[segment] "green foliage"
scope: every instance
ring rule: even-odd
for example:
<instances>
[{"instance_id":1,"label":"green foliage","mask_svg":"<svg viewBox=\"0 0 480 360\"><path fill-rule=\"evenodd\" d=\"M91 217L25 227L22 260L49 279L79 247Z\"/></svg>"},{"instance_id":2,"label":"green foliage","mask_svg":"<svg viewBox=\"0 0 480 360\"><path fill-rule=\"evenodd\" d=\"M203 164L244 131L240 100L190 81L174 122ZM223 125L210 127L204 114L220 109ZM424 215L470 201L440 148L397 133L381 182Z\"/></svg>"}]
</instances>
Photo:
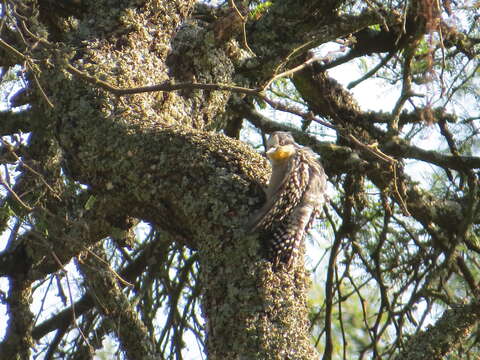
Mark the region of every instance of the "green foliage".
<instances>
[{"instance_id":1,"label":"green foliage","mask_svg":"<svg viewBox=\"0 0 480 360\"><path fill-rule=\"evenodd\" d=\"M268 11L268 9L272 6L272 2L270 1L255 1L255 3L249 13L249 18L254 20L260 18L264 13Z\"/></svg>"}]
</instances>

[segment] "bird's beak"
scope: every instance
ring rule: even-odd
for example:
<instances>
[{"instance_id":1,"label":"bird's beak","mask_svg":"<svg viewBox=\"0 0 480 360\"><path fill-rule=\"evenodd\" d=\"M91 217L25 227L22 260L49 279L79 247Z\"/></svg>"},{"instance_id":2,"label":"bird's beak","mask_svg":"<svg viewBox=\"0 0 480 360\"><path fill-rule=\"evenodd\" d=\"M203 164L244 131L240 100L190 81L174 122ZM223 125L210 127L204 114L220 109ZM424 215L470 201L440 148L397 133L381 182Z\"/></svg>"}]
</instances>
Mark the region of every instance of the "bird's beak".
<instances>
[{"instance_id":1,"label":"bird's beak","mask_svg":"<svg viewBox=\"0 0 480 360\"><path fill-rule=\"evenodd\" d=\"M270 159L275 161L284 160L290 157L294 154L295 150L294 146L290 144L290 145L279 146L273 147L266 152L267 157Z\"/></svg>"}]
</instances>

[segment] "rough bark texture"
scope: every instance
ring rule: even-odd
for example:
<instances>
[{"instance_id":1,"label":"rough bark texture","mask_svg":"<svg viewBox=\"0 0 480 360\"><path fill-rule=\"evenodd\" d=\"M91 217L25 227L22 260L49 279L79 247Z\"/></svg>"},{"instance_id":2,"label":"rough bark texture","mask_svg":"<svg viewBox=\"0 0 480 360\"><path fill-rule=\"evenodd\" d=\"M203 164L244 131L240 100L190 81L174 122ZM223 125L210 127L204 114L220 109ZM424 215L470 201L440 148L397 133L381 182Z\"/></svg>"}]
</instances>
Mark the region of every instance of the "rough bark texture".
<instances>
[{"instance_id":1,"label":"rough bark texture","mask_svg":"<svg viewBox=\"0 0 480 360\"><path fill-rule=\"evenodd\" d=\"M480 308L478 303L472 303L472 304L456 307L445 312L435 325L429 328L408 342L404 351L399 353L396 359L418 360L423 359L429 359L440 360L445 358L464 338L468 337L480 319Z\"/></svg>"},{"instance_id":2,"label":"rough bark texture","mask_svg":"<svg viewBox=\"0 0 480 360\"><path fill-rule=\"evenodd\" d=\"M48 98L55 105L52 110L39 103L38 111L44 113L61 147L68 175L89 186L96 207L102 204L98 219L137 217L182 237L188 245L199 250L202 281L205 285L203 306L207 324L207 349L210 359L241 358L275 359L280 358L310 359L316 357L309 340L306 301L307 278L301 266L290 275L274 275L259 258L257 238L244 235L243 227L258 193L255 182L266 179L267 169L265 161L245 145L207 130L221 127L221 114L229 97L229 93L218 91L188 90L170 93L141 94L119 98L86 82L66 70L58 72L62 62L68 62L80 70L118 87L133 87L170 80L209 83L231 83L235 65L241 52L236 41L216 44L212 31L187 22L180 29L176 28L192 10L193 2L173 2L149 1L139 7L136 2L123 2L120 6L96 1L83 3L84 19L74 23L64 20L58 36L68 42L55 56L56 67L43 70L40 82L48 85ZM126 327L134 319L116 318L120 314L99 297L106 316ZM91 291L120 301L113 285L101 291L93 280ZM152 355L150 350L128 347L129 339L122 339L128 354L133 350L145 358ZM82 236L86 243L100 240L101 234ZM89 268L87 263L83 268L88 279ZM70 246L72 257L78 251ZM82 44L79 50L72 44ZM177 32L172 42L172 31Z\"/></svg>"}]
</instances>

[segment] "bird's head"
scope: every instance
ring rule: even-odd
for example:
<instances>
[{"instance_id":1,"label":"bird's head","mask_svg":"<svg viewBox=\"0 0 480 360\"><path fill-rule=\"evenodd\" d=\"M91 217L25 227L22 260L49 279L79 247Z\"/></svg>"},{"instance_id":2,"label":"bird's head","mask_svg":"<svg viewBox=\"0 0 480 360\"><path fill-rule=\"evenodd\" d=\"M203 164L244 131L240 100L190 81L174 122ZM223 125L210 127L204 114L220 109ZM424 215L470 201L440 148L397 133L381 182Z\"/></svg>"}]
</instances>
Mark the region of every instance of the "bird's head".
<instances>
[{"instance_id":1,"label":"bird's head","mask_svg":"<svg viewBox=\"0 0 480 360\"><path fill-rule=\"evenodd\" d=\"M286 132L274 132L270 137L267 143L267 150L266 155L271 161L278 162L284 161L289 159L296 153L296 148L294 140L290 133Z\"/></svg>"}]
</instances>

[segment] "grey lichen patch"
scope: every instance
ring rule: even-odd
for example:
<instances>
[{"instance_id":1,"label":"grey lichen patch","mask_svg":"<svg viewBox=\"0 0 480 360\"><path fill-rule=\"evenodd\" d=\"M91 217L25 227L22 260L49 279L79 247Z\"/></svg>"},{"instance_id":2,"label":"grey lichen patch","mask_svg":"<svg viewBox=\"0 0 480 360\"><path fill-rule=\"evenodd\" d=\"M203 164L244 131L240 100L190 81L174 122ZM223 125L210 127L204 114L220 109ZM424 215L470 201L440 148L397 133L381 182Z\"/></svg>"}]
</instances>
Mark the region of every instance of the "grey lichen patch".
<instances>
[{"instance_id":1,"label":"grey lichen patch","mask_svg":"<svg viewBox=\"0 0 480 360\"><path fill-rule=\"evenodd\" d=\"M461 305L456 308L446 310L439 320L434 325L429 327L407 342L404 351L399 353L395 360L405 359L409 360L432 359L443 359L450 353L461 345L468 337L478 324L480 314L478 302L467 305Z\"/></svg>"},{"instance_id":2,"label":"grey lichen patch","mask_svg":"<svg viewBox=\"0 0 480 360\"><path fill-rule=\"evenodd\" d=\"M193 2L171 2L149 1L142 7L128 6L129 2L125 1L120 6L109 9L99 6L95 12L81 20L76 19L67 35L68 39L82 44L81 53L65 54L76 68L112 85L123 88L129 88L157 84L167 81L186 81L206 83L231 83L235 69L229 56L235 53L236 44L230 44L228 53L211 42L209 31L199 26L185 24L178 28L183 16L187 14ZM187 90L168 93L144 93L118 98L105 91L95 88L68 74L63 74L58 80L58 91L50 96L58 106L55 113L61 113L63 118L75 119L75 127L81 126L92 129L92 122L84 120L97 118L100 123L102 118L115 121L117 125L135 128L148 128L155 125L182 124L199 129L217 129L222 127L222 117L216 116L223 111L230 94L224 91ZM66 92L72 94L66 102L61 96ZM51 77L56 72L45 72L45 76ZM172 43L173 30L177 35ZM96 5L86 2L85 7ZM72 139L64 139L65 145Z\"/></svg>"},{"instance_id":3,"label":"grey lichen patch","mask_svg":"<svg viewBox=\"0 0 480 360\"><path fill-rule=\"evenodd\" d=\"M258 286L261 292L263 302L265 305L265 317L259 321L262 336L270 353L277 355L270 357L274 359L292 358L297 359L313 359L316 355L312 352L314 351L310 344L307 318L306 295L306 290L309 285L308 277L302 266L297 264L294 270L295 276L287 272L283 273L281 272L273 273L269 267L265 266L262 273L263 276L259 278L260 282ZM279 336L270 336L274 334Z\"/></svg>"},{"instance_id":4,"label":"grey lichen patch","mask_svg":"<svg viewBox=\"0 0 480 360\"><path fill-rule=\"evenodd\" d=\"M305 292L305 287L309 284L301 267L296 268L293 277L290 273L281 274L272 272L270 264L264 260L259 260L258 256L245 256L245 245L255 236L243 236L244 242L233 243L231 248L222 249L226 257L219 261L214 254L203 254L206 266L202 268L202 276L209 285L205 294L204 309L211 337L209 347L214 350L213 359L233 358L234 354L242 354L247 359L312 359L316 357L309 338Z\"/></svg>"},{"instance_id":5,"label":"grey lichen patch","mask_svg":"<svg viewBox=\"0 0 480 360\"><path fill-rule=\"evenodd\" d=\"M211 238L212 243L204 243L200 250L202 265L202 276L209 285L205 292L204 309L208 324L210 338L208 348L216 351L211 358L231 358L240 352L246 359L311 359L316 357L309 338L306 302L306 289L309 285L308 277L303 268L303 264L297 264L293 273L273 273L270 264L261 257L261 244L256 234L247 234L241 229L235 229L221 239ZM263 163L263 159L256 154L255 162ZM229 151L222 151L219 156L228 156ZM223 142L223 138L218 138L217 142ZM214 246L220 251L213 252ZM222 177L225 172L219 171Z\"/></svg>"},{"instance_id":6,"label":"grey lichen patch","mask_svg":"<svg viewBox=\"0 0 480 360\"><path fill-rule=\"evenodd\" d=\"M83 56L74 62L77 68L115 86L126 88L158 84L171 79L164 61L170 52L171 35L173 31L183 32L176 27L182 20L182 16L189 12L188 2L166 2L150 1L142 8L125 6L120 8L114 7L107 13L100 7L97 14L87 17L76 26L77 32L69 33L69 37L77 37L76 42L83 42L82 51ZM170 95L146 93L125 97L120 101L107 93L101 94L101 111L107 116L121 116L127 123L142 126L146 123L160 123L165 124L182 123L200 128L207 126L214 128L215 114L223 108L228 95L224 92L212 92L194 91L190 93L175 92ZM203 59L193 71L198 72L198 79L205 82L227 82L233 66L226 71L224 66L228 61L221 51L202 55ZM198 53L190 53L197 58L193 61L198 61L201 45L197 46ZM203 39L201 32L190 35L194 38Z\"/></svg>"},{"instance_id":7,"label":"grey lichen patch","mask_svg":"<svg viewBox=\"0 0 480 360\"><path fill-rule=\"evenodd\" d=\"M232 60L224 49L216 44L212 37L212 32L196 23L192 22L183 24L172 43L172 52L169 56L168 62L175 80L181 82L215 83L226 84L231 84L235 71ZM223 111L230 94L224 91L193 90L188 92L188 99L192 114L193 125L197 128L214 129L221 128L224 124L217 122L223 118L216 115Z\"/></svg>"},{"instance_id":8,"label":"grey lichen patch","mask_svg":"<svg viewBox=\"0 0 480 360\"><path fill-rule=\"evenodd\" d=\"M218 235L224 232L226 227L240 227L241 221L248 209L248 204L241 203L238 199L245 198L245 193L249 191L249 184L252 180L238 165L247 154L231 150L236 144L218 134L210 134L179 127L163 131L159 130L148 137L145 133L138 136L129 137L127 142L113 140L118 149L135 149L134 151L124 150L129 155L127 160L123 159L111 165L105 164L104 172L115 172L120 167L131 167L130 172L139 176L138 181L129 182L130 177L112 178L117 189L138 186L138 194L147 191L152 197L151 202L167 200L175 204L186 226L190 228L199 236L212 233L212 241L218 241ZM125 168L122 174L129 173ZM148 214L152 220L154 215ZM259 156L253 152L252 156ZM149 176L144 175L146 170Z\"/></svg>"}]
</instances>

